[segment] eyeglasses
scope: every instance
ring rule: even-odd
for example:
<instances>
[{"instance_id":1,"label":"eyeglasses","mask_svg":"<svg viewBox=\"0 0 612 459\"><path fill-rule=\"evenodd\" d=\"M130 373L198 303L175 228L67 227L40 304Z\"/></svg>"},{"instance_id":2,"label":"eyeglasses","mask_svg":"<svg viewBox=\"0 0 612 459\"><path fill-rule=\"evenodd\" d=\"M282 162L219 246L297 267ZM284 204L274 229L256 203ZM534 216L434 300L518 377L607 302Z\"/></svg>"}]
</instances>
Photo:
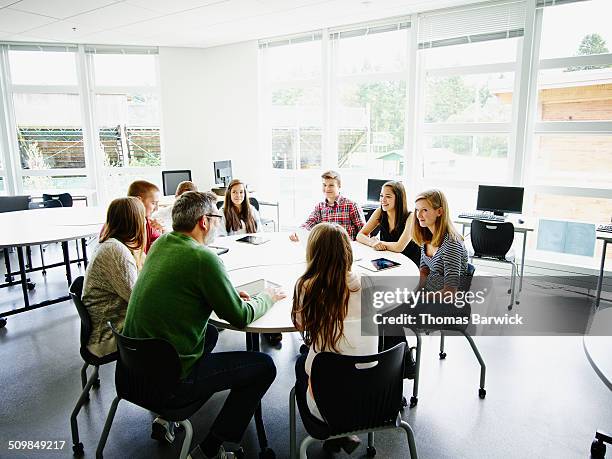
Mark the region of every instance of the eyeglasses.
<instances>
[{"instance_id":1,"label":"eyeglasses","mask_svg":"<svg viewBox=\"0 0 612 459\"><path fill-rule=\"evenodd\" d=\"M205 214L205 216L209 217L213 217L222 218L222 215L218 214Z\"/></svg>"}]
</instances>

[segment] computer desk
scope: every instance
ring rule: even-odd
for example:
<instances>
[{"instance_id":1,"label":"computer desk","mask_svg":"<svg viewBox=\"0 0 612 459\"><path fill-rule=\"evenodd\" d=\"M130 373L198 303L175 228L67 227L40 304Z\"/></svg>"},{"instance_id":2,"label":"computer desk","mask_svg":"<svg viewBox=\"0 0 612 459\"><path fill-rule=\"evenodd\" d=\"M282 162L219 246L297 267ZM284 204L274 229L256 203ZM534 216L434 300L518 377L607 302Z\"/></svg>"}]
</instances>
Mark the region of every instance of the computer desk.
<instances>
[{"instance_id":1,"label":"computer desk","mask_svg":"<svg viewBox=\"0 0 612 459\"><path fill-rule=\"evenodd\" d=\"M243 329L238 329L221 319L213 312L209 322L220 328L226 328L246 333L246 347L248 351L260 351L260 333L276 333L297 331L291 320L291 310L293 302L293 291L296 280L304 273L306 266L305 252L306 241L293 242L289 240L289 232L256 233L271 240L258 246L235 241L244 235L240 235L216 238L212 245L229 249L229 251L221 256L233 285L238 287L247 283L263 279L281 285L287 295L285 299L278 302L263 316L253 322ZM417 282L419 274L417 267L402 254L388 251L378 251L357 242L352 243L355 263L353 269L362 274L372 276L409 276ZM382 257L401 263L399 267L375 273L358 266L358 264ZM268 447L262 415L261 405L259 405L254 416L259 443L262 452Z\"/></svg>"},{"instance_id":2,"label":"computer desk","mask_svg":"<svg viewBox=\"0 0 612 459\"><path fill-rule=\"evenodd\" d=\"M522 249L520 269L520 273L519 286L516 298L518 301L518 295L522 290L522 286L524 267L525 256L527 240L527 233L535 231L535 225L528 219L523 222L525 223L519 223L518 219L510 218L504 221L513 223L515 233L519 233L522 234ZM462 234L464 236L465 228L471 226L472 219L455 217L453 220L454 223L462 225ZM493 223L499 223L498 221Z\"/></svg>"},{"instance_id":3,"label":"computer desk","mask_svg":"<svg viewBox=\"0 0 612 459\"><path fill-rule=\"evenodd\" d=\"M602 253L601 258L597 287L595 303L595 308L599 307L600 300L603 281L604 276L604 272L606 253L607 244L612 242L612 233L602 232L597 231L596 234L596 239L603 241Z\"/></svg>"}]
</instances>

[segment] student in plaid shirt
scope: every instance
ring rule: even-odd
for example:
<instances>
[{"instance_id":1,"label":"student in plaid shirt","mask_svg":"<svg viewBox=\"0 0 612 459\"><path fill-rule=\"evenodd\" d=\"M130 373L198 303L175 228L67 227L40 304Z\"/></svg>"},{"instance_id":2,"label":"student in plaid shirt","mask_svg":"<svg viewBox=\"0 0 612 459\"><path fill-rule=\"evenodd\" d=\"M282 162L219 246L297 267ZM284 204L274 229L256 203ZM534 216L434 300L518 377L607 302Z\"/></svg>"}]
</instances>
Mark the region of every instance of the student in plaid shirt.
<instances>
[{"instance_id":1,"label":"student in plaid shirt","mask_svg":"<svg viewBox=\"0 0 612 459\"><path fill-rule=\"evenodd\" d=\"M325 200L317 204L315 208L311 213L306 221L301 227L309 231L316 225L322 222L337 223L345 228L351 240L354 240L361 229L365 224L363 213L359 205L352 201L340 195L341 181L340 175L334 171L327 171L322 174L322 190L325 196ZM298 235L294 231L290 236L291 241L299 241Z\"/></svg>"}]
</instances>

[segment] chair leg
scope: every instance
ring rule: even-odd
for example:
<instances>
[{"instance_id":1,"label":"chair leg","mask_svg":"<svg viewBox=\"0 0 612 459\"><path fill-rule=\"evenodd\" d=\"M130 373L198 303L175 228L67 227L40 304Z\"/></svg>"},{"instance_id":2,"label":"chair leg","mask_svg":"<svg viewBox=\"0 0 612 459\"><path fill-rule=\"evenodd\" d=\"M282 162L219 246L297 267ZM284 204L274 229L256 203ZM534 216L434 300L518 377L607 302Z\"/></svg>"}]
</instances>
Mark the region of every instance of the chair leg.
<instances>
[{"instance_id":1,"label":"chair leg","mask_svg":"<svg viewBox=\"0 0 612 459\"><path fill-rule=\"evenodd\" d=\"M184 427L185 433L185 438L184 438L179 459L186 459L189 453L192 440L193 436L193 430L192 425L188 419L182 421L180 421L179 424Z\"/></svg>"},{"instance_id":2,"label":"chair leg","mask_svg":"<svg viewBox=\"0 0 612 459\"><path fill-rule=\"evenodd\" d=\"M516 271L517 271L515 263L511 263L511 288L510 286L511 294L510 303L508 307L508 311L512 309L515 301L516 287L515 289L516 281Z\"/></svg>"},{"instance_id":3,"label":"chair leg","mask_svg":"<svg viewBox=\"0 0 612 459\"><path fill-rule=\"evenodd\" d=\"M89 398L89 392L92 386L98 377L98 367L96 366L89 379L84 386L76 405L71 414L70 419L71 431L73 447L73 453L76 455L83 455L83 445L79 440L77 417L82 407ZM86 363L82 370L81 376L87 367Z\"/></svg>"},{"instance_id":4,"label":"chair leg","mask_svg":"<svg viewBox=\"0 0 612 459\"><path fill-rule=\"evenodd\" d=\"M300 459L307 459L307 452L308 446L316 441L313 437L309 436L307 436L301 443L300 445L299 456Z\"/></svg>"},{"instance_id":5,"label":"chair leg","mask_svg":"<svg viewBox=\"0 0 612 459\"><path fill-rule=\"evenodd\" d=\"M465 336L469 343L479 363L481 368L480 377L480 383L479 394L480 398L485 398L486 392L485 387L486 369L486 365L482 357L471 336L466 333L464 329L459 331Z\"/></svg>"},{"instance_id":6,"label":"chair leg","mask_svg":"<svg viewBox=\"0 0 612 459\"><path fill-rule=\"evenodd\" d=\"M79 241L80 240L75 240L75 243L77 255L77 260L80 259ZM81 262L79 261L77 261L77 266L79 267L81 266Z\"/></svg>"},{"instance_id":7,"label":"chair leg","mask_svg":"<svg viewBox=\"0 0 612 459\"><path fill-rule=\"evenodd\" d=\"M296 459L296 420L295 397L295 385L291 390L289 395L290 427L290 459Z\"/></svg>"},{"instance_id":8,"label":"chair leg","mask_svg":"<svg viewBox=\"0 0 612 459\"><path fill-rule=\"evenodd\" d=\"M41 259L42 273L44 275L46 275L46 269L44 259L44 252L43 245L39 245L40 255Z\"/></svg>"},{"instance_id":9,"label":"chair leg","mask_svg":"<svg viewBox=\"0 0 612 459\"><path fill-rule=\"evenodd\" d=\"M116 396L112 403L102 432L99 441L96 451L96 459L102 459L103 455L103 451L111 428L118 405L120 400L119 396Z\"/></svg>"},{"instance_id":10,"label":"chair leg","mask_svg":"<svg viewBox=\"0 0 612 459\"><path fill-rule=\"evenodd\" d=\"M368 432L368 448L370 448L374 446L374 432Z\"/></svg>"},{"instance_id":11,"label":"chair leg","mask_svg":"<svg viewBox=\"0 0 612 459\"><path fill-rule=\"evenodd\" d=\"M422 342L421 337L419 333L415 331L415 335L417 340L416 354L415 369L415 375L413 385L413 394L410 400L410 408L416 406L418 402L418 391L420 372L421 354Z\"/></svg>"},{"instance_id":12,"label":"chair leg","mask_svg":"<svg viewBox=\"0 0 612 459\"><path fill-rule=\"evenodd\" d=\"M406 433L408 441L410 454L411 459L418 459L417 449L416 448L416 444L413 431L408 423L402 420L400 426Z\"/></svg>"},{"instance_id":13,"label":"chair leg","mask_svg":"<svg viewBox=\"0 0 612 459\"><path fill-rule=\"evenodd\" d=\"M87 383L87 373L86 371L89 365L88 363L84 363L84 364L81 370L81 378L82 388L85 388L85 386Z\"/></svg>"},{"instance_id":14,"label":"chair leg","mask_svg":"<svg viewBox=\"0 0 612 459\"><path fill-rule=\"evenodd\" d=\"M445 344L445 338L444 331L441 330L440 333L440 345L439 358L441 359L445 359L447 355L445 351L444 352Z\"/></svg>"}]
</instances>

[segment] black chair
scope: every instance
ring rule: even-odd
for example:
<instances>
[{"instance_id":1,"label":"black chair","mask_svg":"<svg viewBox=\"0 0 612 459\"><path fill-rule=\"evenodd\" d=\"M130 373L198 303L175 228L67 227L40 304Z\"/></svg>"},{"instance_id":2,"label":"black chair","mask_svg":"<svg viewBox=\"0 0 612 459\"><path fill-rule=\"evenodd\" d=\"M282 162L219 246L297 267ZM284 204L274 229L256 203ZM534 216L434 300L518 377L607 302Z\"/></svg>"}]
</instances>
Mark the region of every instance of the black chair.
<instances>
[{"instance_id":1,"label":"black chair","mask_svg":"<svg viewBox=\"0 0 612 459\"><path fill-rule=\"evenodd\" d=\"M415 373L413 387L413 394L410 400L410 408L414 407L418 402L418 391L420 371L421 351L421 332L428 334L439 330L441 336L439 358L442 360L446 358L444 335L445 332L456 332L462 334L468 341L472 350L478 361L480 367L479 398L484 399L486 395L485 383L486 381L486 365L473 339L467 331L467 325L463 326L449 326L446 325L433 328L420 328L410 327L410 329L415 335L417 340L415 364ZM475 270L474 265L468 263L466 280L462 281L461 290L466 291L470 289ZM462 315L469 317L471 313L471 307L469 304L462 307ZM404 397L401 403L405 408L408 404Z\"/></svg>"},{"instance_id":2,"label":"black chair","mask_svg":"<svg viewBox=\"0 0 612 459\"><path fill-rule=\"evenodd\" d=\"M507 310L511 310L514 304L519 304L518 293L515 288L516 284L516 278L518 271L512 246L514 239L514 225L510 222L493 222L476 220L472 220L470 234L470 243L467 248L472 261L474 257L496 262L506 263L511 265L511 286L507 293L511 295L510 303Z\"/></svg>"},{"instance_id":3,"label":"black chair","mask_svg":"<svg viewBox=\"0 0 612 459\"><path fill-rule=\"evenodd\" d=\"M96 453L96 458L101 458L119 401L123 399L155 413L167 421L176 422L185 427L185 435L179 459L185 459L188 454L193 434L193 430L189 419L207 400L187 400L173 395L173 391L179 383L181 369L179 357L173 346L167 341L160 339L139 339L126 337L118 333L108 322L116 339L119 352L119 358L116 365L115 380L117 395L113 401L100 438Z\"/></svg>"},{"instance_id":4,"label":"black chair","mask_svg":"<svg viewBox=\"0 0 612 459\"><path fill-rule=\"evenodd\" d=\"M92 327L91 318L89 312L82 302L82 293L84 280L84 276L79 276L73 282L69 291L70 295L79 315L81 323L80 336L80 354L84 362L81 373L82 392L72 413L70 419L74 455L83 455L83 445L79 440L77 416L83 405L89 401L89 392L91 387L98 388L100 384L99 375L99 366L118 360L118 356L117 352L101 357L96 356L89 351L87 347L92 331ZM87 378L87 369L90 365L94 367L91 377Z\"/></svg>"},{"instance_id":5,"label":"black chair","mask_svg":"<svg viewBox=\"0 0 612 459\"><path fill-rule=\"evenodd\" d=\"M50 201L40 201L30 202L29 204L29 208L30 210L35 209L48 208L52 208L63 207L60 201L52 200Z\"/></svg>"},{"instance_id":6,"label":"black chair","mask_svg":"<svg viewBox=\"0 0 612 459\"><path fill-rule=\"evenodd\" d=\"M272 223L274 227L275 232L277 228L277 222L273 219L265 219L260 217L261 223L263 227L269 223ZM253 197L249 197L249 201L252 206L259 212L260 210L260 205L257 199Z\"/></svg>"},{"instance_id":7,"label":"black chair","mask_svg":"<svg viewBox=\"0 0 612 459\"><path fill-rule=\"evenodd\" d=\"M368 456L373 457L376 453L373 443L374 431L401 428L406 432L411 458L417 459L417 451L412 429L399 415L402 397L402 380L405 343L401 343L381 353L368 356L350 356L325 352L317 354L312 362L311 383L317 406L325 422L313 416L308 409L303 391L297 394L295 386L290 393L290 459L296 458L296 423L295 408L296 400L305 429L309 435L299 445L300 458L305 459L308 445L317 440L326 440L355 434L368 433ZM375 362L375 365L363 365Z\"/></svg>"},{"instance_id":8,"label":"black chair","mask_svg":"<svg viewBox=\"0 0 612 459\"><path fill-rule=\"evenodd\" d=\"M19 196L0 196L0 213L10 212L24 210L29 210L30 196L28 195L21 195Z\"/></svg>"},{"instance_id":9,"label":"black chair","mask_svg":"<svg viewBox=\"0 0 612 459\"><path fill-rule=\"evenodd\" d=\"M71 193L52 194L48 194L44 193L42 196L43 202L47 201L51 201L55 200L60 202L62 207L73 207L73 199Z\"/></svg>"}]
</instances>

